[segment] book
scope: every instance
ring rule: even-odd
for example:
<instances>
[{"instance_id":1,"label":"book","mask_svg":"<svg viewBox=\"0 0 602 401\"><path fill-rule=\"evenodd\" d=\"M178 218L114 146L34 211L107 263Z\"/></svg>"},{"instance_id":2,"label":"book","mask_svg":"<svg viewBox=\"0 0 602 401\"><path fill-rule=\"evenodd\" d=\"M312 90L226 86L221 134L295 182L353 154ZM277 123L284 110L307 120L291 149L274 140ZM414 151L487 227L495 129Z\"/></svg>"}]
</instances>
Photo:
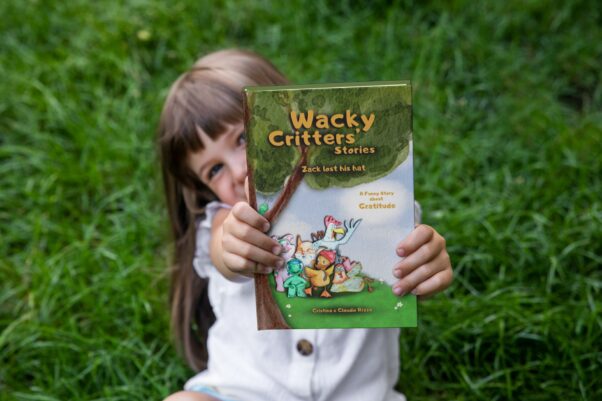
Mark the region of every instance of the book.
<instances>
[{"instance_id":1,"label":"book","mask_svg":"<svg viewBox=\"0 0 602 401\"><path fill-rule=\"evenodd\" d=\"M250 204L272 223L268 235L280 242L286 264L271 275L255 275L258 329L415 327L417 323L416 297L411 294L400 297L393 294L391 286L397 280L392 273L393 267L400 259L396 254L396 245L414 229L413 164L412 159L412 108L411 85L409 81L385 81L381 82L249 87L243 91Z\"/></svg>"}]
</instances>

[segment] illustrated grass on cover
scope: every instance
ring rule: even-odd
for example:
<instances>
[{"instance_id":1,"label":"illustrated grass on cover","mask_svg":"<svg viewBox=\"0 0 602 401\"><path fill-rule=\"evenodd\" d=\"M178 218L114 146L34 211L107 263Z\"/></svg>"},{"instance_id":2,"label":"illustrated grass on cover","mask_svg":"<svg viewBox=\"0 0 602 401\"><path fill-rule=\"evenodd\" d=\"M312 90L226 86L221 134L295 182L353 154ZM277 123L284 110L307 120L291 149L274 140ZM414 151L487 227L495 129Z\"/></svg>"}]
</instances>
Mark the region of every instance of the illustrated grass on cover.
<instances>
[{"instance_id":1,"label":"illustrated grass on cover","mask_svg":"<svg viewBox=\"0 0 602 401\"><path fill-rule=\"evenodd\" d=\"M299 86L248 87L244 90L248 172L250 184L250 204L271 222L270 235L281 244L286 262L284 267L270 275L256 275L258 329L385 327L416 327L417 316L415 295L396 297L390 287L396 281L391 270L399 258L395 253L396 245L410 233L414 226L411 87L408 81Z\"/></svg>"}]
</instances>

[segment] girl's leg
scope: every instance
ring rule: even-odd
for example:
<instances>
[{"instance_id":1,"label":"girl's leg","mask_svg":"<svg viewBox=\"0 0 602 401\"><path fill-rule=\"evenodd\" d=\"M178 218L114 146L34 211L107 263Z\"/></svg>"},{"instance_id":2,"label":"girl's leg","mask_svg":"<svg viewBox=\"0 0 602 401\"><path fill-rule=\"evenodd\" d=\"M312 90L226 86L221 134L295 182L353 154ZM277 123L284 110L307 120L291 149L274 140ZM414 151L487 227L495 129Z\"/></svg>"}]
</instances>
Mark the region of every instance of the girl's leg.
<instances>
[{"instance_id":1,"label":"girl's leg","mask_svg":"<svg viewBox=\"0 0 602 401\"><path fill-rule=\"evenodd\" d=\"M197 392L187 391L181 391L171 395L167 397L164 401L221 401L217 399L208 395Z\"/></svg>"}]
</instances>

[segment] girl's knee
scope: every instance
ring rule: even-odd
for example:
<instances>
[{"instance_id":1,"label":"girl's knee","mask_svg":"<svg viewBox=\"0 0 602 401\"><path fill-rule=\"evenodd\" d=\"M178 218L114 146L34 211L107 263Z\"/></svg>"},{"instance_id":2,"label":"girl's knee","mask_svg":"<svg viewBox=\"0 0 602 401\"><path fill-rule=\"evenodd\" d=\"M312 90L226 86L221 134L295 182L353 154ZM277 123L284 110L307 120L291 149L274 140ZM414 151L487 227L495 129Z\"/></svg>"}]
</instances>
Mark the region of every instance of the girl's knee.
<instances>
[{"instance_id":1,"label":"girl's knee","mask_svg":"<svg viewBox=\"0 0 602 401\"><path fill-rule=\"evenodd\" d=\"M220 401L208 395L196 392L186 391L181 391L170 395L163 401Z\"/></svg>"}]
</instances>

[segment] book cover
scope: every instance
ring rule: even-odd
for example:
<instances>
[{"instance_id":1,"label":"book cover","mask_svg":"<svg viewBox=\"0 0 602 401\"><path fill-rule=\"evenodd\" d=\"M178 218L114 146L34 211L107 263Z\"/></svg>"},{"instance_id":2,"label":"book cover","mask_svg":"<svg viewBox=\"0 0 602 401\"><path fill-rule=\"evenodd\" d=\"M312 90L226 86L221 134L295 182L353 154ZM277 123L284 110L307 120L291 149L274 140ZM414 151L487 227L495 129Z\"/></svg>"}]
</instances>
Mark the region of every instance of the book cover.
<instances>
[{"instance_id":1,"label":"book cover","mask_svg":"<svg viewBox=\"0 0 602 401\"><path fill-rule=\"evenodd\" d=\"M415 327L417 322L416 297L410 294L402 297L393 295L391 286L396 280L391 271L399 258L395 253L396 245L410 233L414 226L413 168L412 157L412 112L411 85L408 81L250 87L244 89L244 105L250 204L271 222L270 235L282 245L285 267L269 275L255 275L258 329L392 327Z\"/></svg>"}]
</instances>

